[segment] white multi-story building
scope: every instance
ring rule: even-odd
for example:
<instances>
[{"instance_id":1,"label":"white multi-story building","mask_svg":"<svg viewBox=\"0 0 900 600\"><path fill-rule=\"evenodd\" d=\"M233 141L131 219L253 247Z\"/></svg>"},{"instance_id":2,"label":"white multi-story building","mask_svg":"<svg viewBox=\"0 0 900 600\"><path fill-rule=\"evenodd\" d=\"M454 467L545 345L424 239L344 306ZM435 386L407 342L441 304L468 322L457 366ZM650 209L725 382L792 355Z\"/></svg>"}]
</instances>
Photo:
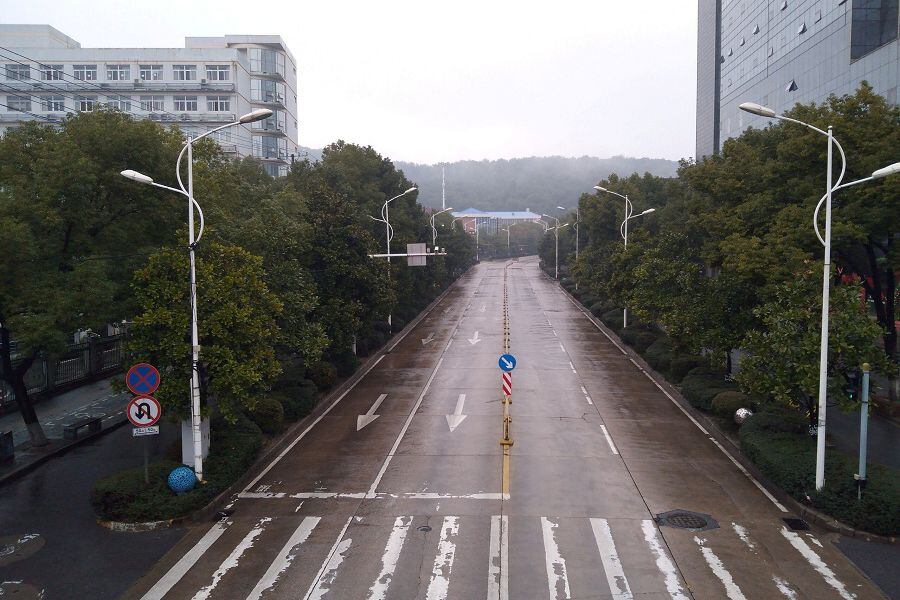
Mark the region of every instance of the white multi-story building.
<instances>
[{"instance_id":1,"label":"white multi-story building","mask_svg":"<svg viewBox=\"0 0 900 600\"><path fill-rule=\"evenodd\" d=\"M297 114L297 71L295 59L280 36L228 35L221 37L186 37L184 48L82 48L79 43L49 25L0 25L0 134L26 120L58 121L68 113L93 110L103 104L133 115L170 125L177 124L186 135L197 135L258 108L270 108L274 114L265 120L224 130L215 137L227 154L258 157L271 175L284 175L297 154L298 127Z\"/></svg>"}]
</instances>

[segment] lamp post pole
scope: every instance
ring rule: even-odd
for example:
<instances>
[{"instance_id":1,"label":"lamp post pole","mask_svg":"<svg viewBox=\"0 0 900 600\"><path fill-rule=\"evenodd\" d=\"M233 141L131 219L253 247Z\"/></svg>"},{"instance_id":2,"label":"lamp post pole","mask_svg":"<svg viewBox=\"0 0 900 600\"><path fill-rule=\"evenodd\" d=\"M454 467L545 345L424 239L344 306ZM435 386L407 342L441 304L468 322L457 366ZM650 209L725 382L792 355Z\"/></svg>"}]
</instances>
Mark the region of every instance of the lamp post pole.
<instances>
[{"instance_id":1,"label":"lamp post pole","mask_svg":"<svg viewBox=\"0 0 900 600\"><path fill-rule=\"evenodd\" d=\"M846 171L846 156L840 143L834 138L832 125L826 131L799 120L778 114L773 109L751 102L746 102L739 105L740 109L762 117L773 118L801 125L826 136L828 143L826 173L826 193L817 205L813 215L813 225L817 236L824 248L819 369L816 459L815 478L815 489L820 492L824 486L824 473L827 395L828 348L829 335L829 310L831 275L831 250L832 196L834 191L871 180L882 178L900 171L900 162L876 171L869 177L842 185L842 181ZM833 179L833 147L838 149L842 162L841 170L836 182ZM818 232L818 213L823 202L825 203L825 232L824 239Z\"/></svg>"},{"instance_id":2,"label":"lamp post pole","mask_svg":"<svg viewBox=\"0 0 900 600\"><path fill-rule=\"evenodd\" d=\"M393 236L393 230L389 222L389 203L407 194L417 190L417 187L414 186L395 196L385 201L381 212L382 218L378 219L370 216L373 220L385 223L386 233L386 253L387 263L391 262L390 242ZM387 322L390 328L392 324L392 317L390 313L387 318Z\"/></svg>"},{"instance_id":3,"label":"lamp post pole","mask_svg":"<svg viewBox=\"0 0 900 600\"><path fill-rule=\"evenodd\" d=\"M436 240L437 232L435 224L436 217L440 214L452 210L452 207L448 207L432 214L431 219L431 226L433 234L433 238L432 247L436 247Z\"/></svg>"},{"instance_id":4,"label":"lamp post pole","mask_svg":"<svg viewBox=\"0 0 900 600\"><path fill-rule=\"evenodd\" d=\"M620 226L620 234L624 241L624 246L627 250L628 236L628 223L631 219L640 217L655 211L655 208L648 209L637 215L633 215L633 206L627 195L623 195L599 186L593 186L596 190L612 194L624 199L625 203L625 217ZM623 307L623 328L627 328L627 307Z\"/></svg>"},{"instance_id":5,"label":"lamp post pole","mask_svg":"<svg viewBox=\"0 0 900 600\"><path fill-rule=\"evenodd\" d=\"M555 279L559 280L558 279L558 233L560 228L559 219L550 215L542 214L542 216L551 219L555 220L556 224L554 228L555 238Z\"/></svg>"},{"instance_id":6,"label":"lamp post pole","mask_svg":"<svg viewBox=\"0 0 900 600\"><path fill-rule=\"evenodd\" d=\"M240 117L237 121L215 128L200 135L186 140L176 162L176 178L180 188L174 188L156 183L152 178L132 170L121 171L121 175L135 181L178 193L187 197L188 203L189 296L191 308L191 372L190 383L192 444L194 457L194 470L198 481L203 482L203 466L201 424L199 357L200 350L197 303L197 288L195 264L195 248L202 236L204 225L203 213L193 195L193 144L205 137L225 128L246 124L267 118L273 114L270 109L258 109ZM186 189L182 181L180 169L181 161L186 153L188 162L188 180ZM200 217L200 232L195 237L194 214L195 207Z\"/></svg>"}]
</instances>

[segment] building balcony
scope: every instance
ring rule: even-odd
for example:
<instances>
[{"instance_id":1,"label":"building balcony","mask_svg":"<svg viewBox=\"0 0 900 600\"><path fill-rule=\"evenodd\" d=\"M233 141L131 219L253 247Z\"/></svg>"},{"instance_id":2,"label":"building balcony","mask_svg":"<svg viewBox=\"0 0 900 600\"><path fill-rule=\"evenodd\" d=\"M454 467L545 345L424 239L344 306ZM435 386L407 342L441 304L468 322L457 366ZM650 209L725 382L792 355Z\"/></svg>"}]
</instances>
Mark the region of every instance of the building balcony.
<instances>
[{"instance_id":1,"label":"building balcony","mask_svg":"<svg viewBox=\"0 0 900 600\"><path fill-rule=\"evenodd\" d=\"M214 112L198 112L178 113L174 114L168 113L158 113L150 112L145 115L135 115L139 117L143 116L153 121L169 123L187 122L220 123L230 123L236 121L237 117L234 113Z\"/></svg>"},{"instance_id":2,"label":"building balcony","mask_svg":"<svg viewBox=\"0 0 900 600\"><path fill-rule=\"evenodd\" d=\"M231 82L211 82L206 80L177 82L145 81L137 79L132 81L101 82L97 81L73 82L54 81L42 82L20 81L7 81L3 82L4 87L10 90L25 92L43 92L48 93L79 92L85 94L96 94L132 92L160 93L165 92L207 92L226 93L235 91L235 84Z\"/></svg>"}]
</instances>

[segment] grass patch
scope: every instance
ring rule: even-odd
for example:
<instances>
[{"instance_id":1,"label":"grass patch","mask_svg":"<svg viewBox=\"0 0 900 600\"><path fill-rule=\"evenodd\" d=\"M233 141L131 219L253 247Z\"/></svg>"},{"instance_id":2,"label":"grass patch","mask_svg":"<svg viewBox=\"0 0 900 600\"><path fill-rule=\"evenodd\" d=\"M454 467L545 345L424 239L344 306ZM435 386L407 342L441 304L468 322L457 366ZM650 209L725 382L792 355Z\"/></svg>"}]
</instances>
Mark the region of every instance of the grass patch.
<instances>
[{"instance_id":1,"label":"grass patch","mask_svg":"<svg viewBox=\"0 0 900 600\"><path fill-rule=\"evenodd\" d=\"M143 467L125 470L97 481L92 489L91 502L97 515L106 520L129 522L141 522L170 519L187 515L203 507L240 477L254 461L262 445L262 434L258 426L245 417L232 426L223 421L212 423L210 453L204 465L206 483L195 487L192 491L179 496L168 489L166 481L169 473L181 463L167 459L151 463L149 468L150 484L144 484Z\"/></svg>"},{"instance_id":2,"label":"grass patch","mask_svg":"<svg viewBox=\"0 0 900 600\"><path fill-rule=\"evenodd\" d=\"M742 450L771 481L802 503L811 505L815 508L854 528L883 536L894 536L900 533L900 472L883 466L870 464L868 468L868 483L861 500L857 500L857 490L853 475L857 469L856 458L834 450L826 450L825 486L821 492L815 492L815 438L796 429L803 429L802 421L795 425L789 421L791 416L762 412L748 419L741 428L739 434Z\"/></svg>"}]
</instances>

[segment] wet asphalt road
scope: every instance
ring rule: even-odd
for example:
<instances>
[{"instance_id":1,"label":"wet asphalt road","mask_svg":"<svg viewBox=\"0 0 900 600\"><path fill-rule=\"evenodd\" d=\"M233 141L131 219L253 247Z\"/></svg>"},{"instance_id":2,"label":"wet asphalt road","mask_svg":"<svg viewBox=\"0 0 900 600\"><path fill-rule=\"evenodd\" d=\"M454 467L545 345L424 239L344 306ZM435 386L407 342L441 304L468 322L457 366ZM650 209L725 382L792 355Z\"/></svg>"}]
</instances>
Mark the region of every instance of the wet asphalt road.
<instances>
[{"instance_id":1,"label":"wet asphalt road","mask_svg":"<svg viewBox=\"0 0 900 600\"><path fill-rule=\"evenodd\" d=\"M832 544L828 535L788 530L780 519L791 516L743 473L710 438L585 317L539 269L534 258L508 265L511 352L519 359L513 377L511 448L506 478L501 444L502 412L498 358L503 348L504 262L481 263L390 353L254 479L234 505L234 515L218 524L197 526L129 592L130 598L325 598L472 599L593 598L810 598L881 598L878 592ZM719 527L702 531L655 525L653 516L678 508L711 515Z\"/></svg>"}]
</instances>

